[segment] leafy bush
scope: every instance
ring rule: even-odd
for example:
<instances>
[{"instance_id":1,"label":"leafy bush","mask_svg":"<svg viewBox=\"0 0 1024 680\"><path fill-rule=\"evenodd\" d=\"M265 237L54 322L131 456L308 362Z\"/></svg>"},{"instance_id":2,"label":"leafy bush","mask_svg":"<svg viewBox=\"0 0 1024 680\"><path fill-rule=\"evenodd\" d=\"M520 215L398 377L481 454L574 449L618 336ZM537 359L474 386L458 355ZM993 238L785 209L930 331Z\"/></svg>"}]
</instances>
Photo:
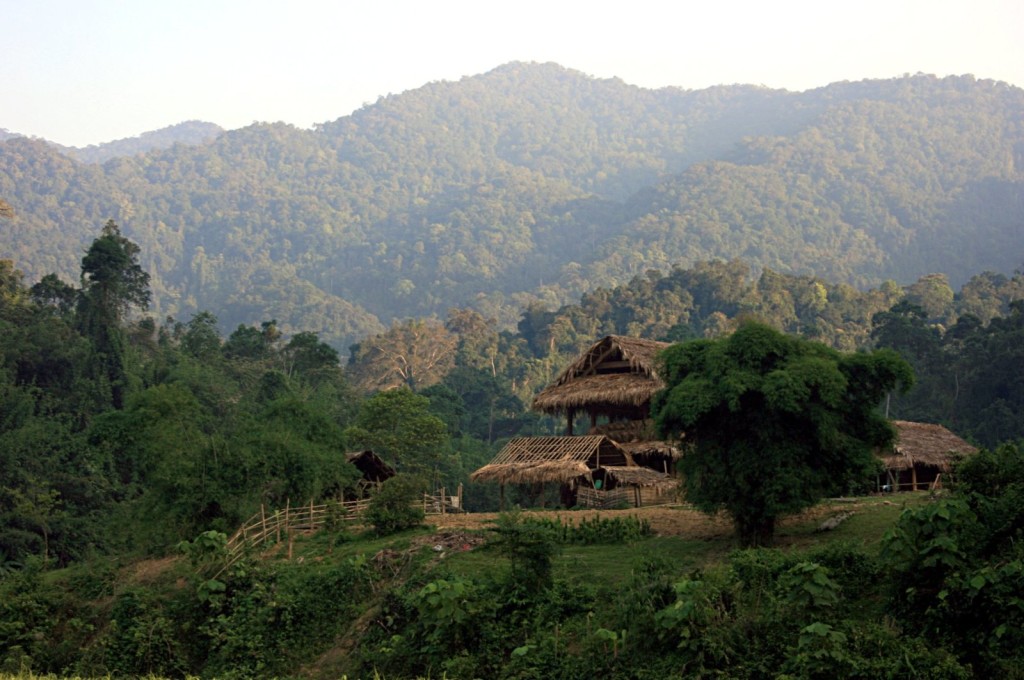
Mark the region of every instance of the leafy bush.
<instances>
[{"instance_id":1,"label":"leafy bush","mask_svg":"<svg viewBox=\"0 0 1024 680\"><path fill-rule=\"evenodd\" d=\"M385 536L423 524L424 512L421 506L417 503L423 491L423 484L419 478L407 475L400 474L385 481L373 497L364 517L374 528L378 535Z\"/></svg>"},{"instance_id":2,"label":"leafy bush","mask_svg":"<svg viewBox=\"0 0 1024 680\"><path fill-rule=\"evenodd\" d=\"M212 677L238 677L271 676L286 669L295 667L318 652L358 615L358 606L369 593L370 573L365 557L356 557L337 564L320 567L304 564L271 565L264 563L234 566L225 580L227 588L221 597L205 600L207 607L196 622L209 649L203 670Z\"/></svg>"},{"instance_id":3,"label":"leafy bush","mask_svg":"<svg viewBox=\"0 0 1024 680\"><path fill-rule=\"evenodd\" d=\"M487 545L511 561L510 582L523 592L536 594L550 586L552 559L559 550L555 533L555 524L525 520L518 511L514 511L500 514L492 530L494 535Z\"/></svg>"},{"instance_id":4,"label":"leafy bush","mask_svg":"<svg viewBox=\"0 0 1024 680\"><path fill-rule=\"evenodd\" d=\"M576 524L564 523L559 519L530 517L521 520L524 524L537 526L549 532L554 540L563 545L603 545L627 543L643 539L653 535L648 521L634 516L606 518L598 516L593 518L584 518Z\"/></svg>"}]
</instances>

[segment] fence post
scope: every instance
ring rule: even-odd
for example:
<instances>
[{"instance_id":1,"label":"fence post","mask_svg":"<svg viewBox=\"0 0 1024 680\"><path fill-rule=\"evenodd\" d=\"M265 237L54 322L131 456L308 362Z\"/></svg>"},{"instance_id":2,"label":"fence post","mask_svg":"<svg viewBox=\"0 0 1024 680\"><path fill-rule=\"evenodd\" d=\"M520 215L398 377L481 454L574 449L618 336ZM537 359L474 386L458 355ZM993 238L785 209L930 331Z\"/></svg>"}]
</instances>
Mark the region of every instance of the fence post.
<instances>
[{"instance_id":1,"label":"fence post","mask_svg":"<svg viewBox=\"0 0 1024 680\"><path fill-rule=\"evenodd\" d=\"M445 516L446 512L446 504L447 500L446 491L445 487L441 487L440 502L440 514Z\"/></svg>"}]
</instances>

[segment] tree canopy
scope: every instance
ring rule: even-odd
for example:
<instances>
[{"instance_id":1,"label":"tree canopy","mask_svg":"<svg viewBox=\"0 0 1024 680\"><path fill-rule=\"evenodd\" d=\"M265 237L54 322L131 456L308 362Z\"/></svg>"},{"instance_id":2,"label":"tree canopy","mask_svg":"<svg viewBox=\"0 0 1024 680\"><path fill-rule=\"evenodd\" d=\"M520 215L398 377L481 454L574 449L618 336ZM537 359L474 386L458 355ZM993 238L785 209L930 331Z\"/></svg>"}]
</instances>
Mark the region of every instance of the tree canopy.
<instances>
[{"instance_id":1,"label":"tree canopy","mask_svg":"<svg viewBox=\"0 0 1024 680\"><path fill-rule=\"evenodd\" d=\"M207 308L218 317L224 332L257 319L277 318L284 335L310 330L340 351L363 338L384 332L395 319L442 317L450 307L471 307L511 329L521 308L534 300L552 309L596 288L619 286L638 274L715 259L743 258L753 269L817 277L862 288L943 271L953 287L983 268L1010 274L1019 264L1023 89L967 77L910 77L839 84L800 93L739 85L696 91L642 89L614 80L600 80L551 64L510 64L486 74L391 96L310 131L279 124L258 124L220 134L209 143L129 150L99 165L77 161L41 139L11 138L0 141L0 195L17 208L17 219L0 221L0 246L33 281L50 272L73 279L75 259L92 239L91 227L112 215L144 252L158 310L183 318ZM801 295L773 297L771 310L783 319L824 301L812 282ZM675 325L658 312L633 319L638 328ZM919 290L928 302L941 303L948 290ZM846 330L845 320L836 316L829 325Z\"/></svg>"},{"instance_id":2,"label":"tree canopy","mask_svg":"<svg viewBox=\"0 0 1024 680\"><path fill-rule=\"evenodd\" d=\"M700 340L674 345L663 352L665 389L656 396L651 409L661 433L683 439L686 450L681 465L688 500L707 513L726 510L733 519L740 542L747 547L771 544L777 518L806 509L829 493L845 490L872 467L872 450L891 442L893 431L876 407L888 391L913 382L910 366L893 351L881 350L870 353L842 354L823 345L784 334L760 323L746 321L730 336L716 340Z\"/></svg>"}]
</instances>

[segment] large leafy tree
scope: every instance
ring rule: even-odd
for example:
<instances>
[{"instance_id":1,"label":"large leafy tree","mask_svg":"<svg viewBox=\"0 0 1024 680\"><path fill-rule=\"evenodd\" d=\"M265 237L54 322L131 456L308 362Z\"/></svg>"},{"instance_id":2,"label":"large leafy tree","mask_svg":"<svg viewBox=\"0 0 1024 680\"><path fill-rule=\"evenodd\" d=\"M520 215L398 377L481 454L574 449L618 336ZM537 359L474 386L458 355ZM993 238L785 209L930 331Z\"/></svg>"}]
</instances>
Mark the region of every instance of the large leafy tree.
<instances>
[{"instance_id":1,"label":"large leafy tree","mask_svg":"<svg viewBox=\"0 0 1024 680\"><path fill-rule=\"evenodd\" d=\"M379 393L363 402L353 425L345 430L345 437L350 447L366 447L374 450L402 471L424 471L437 466L440 458L440 453L447 443L448 436L445 422L430 412L430 399L403 387Z\"/></svg>"},{"instance_id":2,"label":"large leafy tree","mask_svg":"<svg viewBox=\"0 0 1024 680\"><path fill-rule=\"evenodd\" d=\"M139 246L122 235L112 219L105 224L99 238L94 241L81 261L81 294L79 299L78 320L81 332L92 341L95 354L93 364L99 374L95 377L106 380L109 387L111 404L116 408L123 408L126 387L125 356L125 342L122 324L132 307L146 309L150 301L149 276L138 263Z\"/></svg>"},{"instance_id":3,"label":"large leafy tree","mask_svg":"<svg viewBox=\"0 0 1024 680\"><path fill-rule=\"evenodd\" d=\"M734 522L739 540L745 546L771 545L776 519L811 506L827 494L840 491L872 464L872 448L891 442L893 431L876 407L889 390L912 383L913 375L909 365L890 349L870 353L842 354L821 344L789 336L760 323L746 322L732 335L718 340L699 340L671 346L663 355L666 389L654 397L653 410L658 427L664 434L681 437L688 447L681 464L688 499L704 512L728 511Z\"/></svg>"}]
</instances>

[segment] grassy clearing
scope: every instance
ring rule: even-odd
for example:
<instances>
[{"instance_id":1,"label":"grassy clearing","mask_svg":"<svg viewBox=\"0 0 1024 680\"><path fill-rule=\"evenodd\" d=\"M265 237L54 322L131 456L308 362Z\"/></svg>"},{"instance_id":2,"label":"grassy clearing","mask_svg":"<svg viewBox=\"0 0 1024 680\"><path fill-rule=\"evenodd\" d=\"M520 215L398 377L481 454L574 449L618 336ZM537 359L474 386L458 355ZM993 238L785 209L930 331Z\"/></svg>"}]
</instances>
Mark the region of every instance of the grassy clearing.
<instances>
[{"instance_id":1,"label":"grassy clearing","mask_svg":"<svg viewBox=\"0 0 1024 680\"><path fill-rule=\"evenodd\" d=\"M613 586L628 580L632 567L647 557L658 557L676 564L680 574L700 568L722 563L738 546L729 530L706 531L706 527L694 527L682 535L660 535L624 544L581 546L565 546L553 563L554 578L575 582L599 583ZM833 542L840 542L859 546L870 552L877 550L886 530L893 526L904 509L925 504L931 500L927 493L858 498L845 502L832 501L823 503L809 513L782 522L776 534L777 547L782 550L806 550ZM477 578L495 574L495 570L504 568L503 560L484 548L447 554L443 562L453 574L469 578ZM818 529L823 519L851 511L852 516L833 530L821 533ZM628 515L631 511L607 511L606 516L619 512ZM659 509L663 516L672 510ZM484 528L469 531L488 533ZM568 519L563 510L558 516Z\"/></svg>"}]
</instances>

